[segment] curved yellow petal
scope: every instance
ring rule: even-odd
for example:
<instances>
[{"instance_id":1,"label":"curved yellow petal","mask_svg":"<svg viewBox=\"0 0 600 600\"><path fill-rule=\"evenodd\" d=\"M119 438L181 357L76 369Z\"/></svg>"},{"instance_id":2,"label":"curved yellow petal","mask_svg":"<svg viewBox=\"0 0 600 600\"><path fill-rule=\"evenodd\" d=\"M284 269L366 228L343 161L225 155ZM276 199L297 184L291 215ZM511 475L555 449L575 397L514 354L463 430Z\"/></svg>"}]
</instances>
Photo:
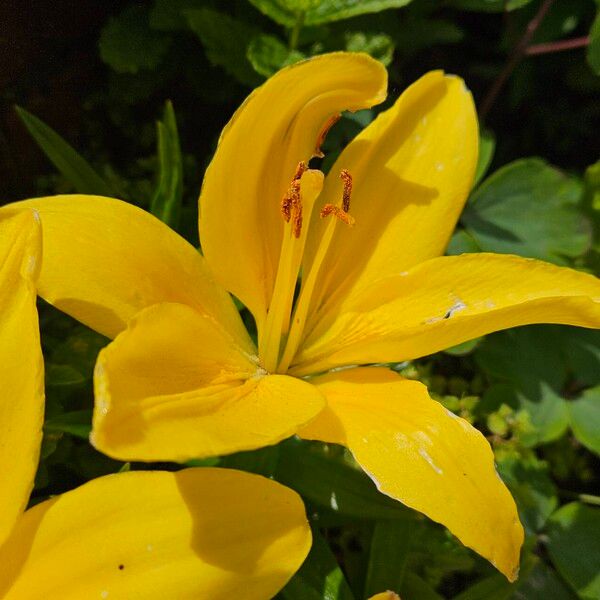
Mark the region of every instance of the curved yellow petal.
<instances>
[{"instance_id":1,"label":"curved yellow petal","mask_svg":"<svg viewBox=\"0 0 600 600\"><path fill-rule=\"evenodd\" d=\"M340 365L399 361L424 356L491 332L516 326L537 323L558 323L600 329L600 280L592 275L536 260L507 255L481 253L442 257L429 260L402 274L382 280L348 298L338 314L320 322L295 361L294 374L315 373Z\"/></svg>"},{"instance_id":2,"label":"curved yellow petal","mask_svg":"<svg viewBox=\"0 0 600 600\"><path fill-rule=\"evenodd\" d=\"M423 383L403 379L387 369L371 367L345 370L315 378L313 382L327 398L329 423L337 422L329 440L327 424L319 424L320 416L299 434L306 438L339 443L341 429L345 438L344 443L383 493L402 502L444 525L465 544L490 561L511 581L517 577L520 551L524 535L513 499L495 471L493 453L488 443L480 432L430 398Z\"/></svg>"},{"instance_id":3,"label":"curved yellow petal","mask_svg":"<svg viewBox=\"0 0 600 600\"><path fill-rule=\"evenodd\" d=\"M399 595L392 591L388 591L380 593L379 593L369 598L371 599L368 600L401 600Z\"/></svg>"},{"instance_id":4,"label":"curved yellow petal","mask_svg":"<svg viewBox=\"0 0 600 600\"><path fill-rule=\"evenodd\" d=\"M339 172L346 168L354 178L349 212L355 220L355 227L338 226L320 270L311 312L335 311L345 295L429 259L443 254L472 185L478 156L478 131L477 116L472 97L461 78L434 71L425 75L407 89L390 109L382 113L350 143L340 156L327 178L320 202L336 204L343 195ZM303 271L308 272L326 224L318 218L313 218Z\"/></svg>"},{"instance_id":5,"label":"curved yellow petal","mask_svg":"<svg viewBox=\"0 0 600 600\"><path fill-rule=\"evenodd\" d=\"M39 221L34 211L27 211L13 217L0 217L0 461L3 473L0 479L0 545L7 537L21 513L25 510L32 488L37 467L42 436L44 405L44 378L36 306L35 282L41 257L41 242Z\"/></svg>"},{"instance_id":6,"label":"curved yellow petal","mask_svg":"<svg viewBox=\"0 0 600 600\"><path fill-rule=\"evenodd\" d=\"M296 493L271 480L239 471L202 468L169 473L163 472L132 472L102 477L30 509L19 522L12 536L0 550L0 594L4 600L112 600L162 600L166 598L226 600L237 598L263 600L277 593L303 562L311 543L311 535L301 500Z\"/></svg>"},{"instance_id":7,"label":"curved yellow petal","mask_svg":"<svg viewBox=\"0 0 600 600\"><path fill-rule=\"evenodd\" d=\"M299 163L319 154L319 144L340 111L361 109L381 102L385 97L387 73L379 62L363 54L333 53L312 58L281 70L248 97L223 131L214 157L206 172L200 197L200 233L204 255L222 285L249 307L261 329L269 305L278 264L284 222L280 213L280 202L289 186Z\"/></svg>"},{"instance_id":8,"label":"curved yellow petal","mask_svg":"<svg viewBox=\"0 0 600 600\"><path fill-rule=\"evenodd\" d=\"M299 427L312 419L324 407L324 400L314 386L298 379L281 375L268 375L258 366L256 357L249 356L207 317L184 305L166 303L150 307L132 318L128 328L100 353L95 372L95 406L91 441L102 452L119 459L152 461L161 460L183 461L193 458L226 454L273 444L295 433Z\"/></svg>"},{"instance_id":9,"label":"curved yellow petal","mask_svg":"<svg viewBox=\"0 0 600 600\"><path fill-rule=\"evenodd\" d=\"M178 302L194 306L217 319L249 349L252 345L230 297L214 281L202 257L195 248L148 212L123 201L103 197L79 195L64 195L17 202L1 209L0 213L29 209L38 211L42 220L44 260L37 291L44 299L102 334L112 337L125 328L128 320L141 309L159 302Z\"/></svg>"}]
</instances>

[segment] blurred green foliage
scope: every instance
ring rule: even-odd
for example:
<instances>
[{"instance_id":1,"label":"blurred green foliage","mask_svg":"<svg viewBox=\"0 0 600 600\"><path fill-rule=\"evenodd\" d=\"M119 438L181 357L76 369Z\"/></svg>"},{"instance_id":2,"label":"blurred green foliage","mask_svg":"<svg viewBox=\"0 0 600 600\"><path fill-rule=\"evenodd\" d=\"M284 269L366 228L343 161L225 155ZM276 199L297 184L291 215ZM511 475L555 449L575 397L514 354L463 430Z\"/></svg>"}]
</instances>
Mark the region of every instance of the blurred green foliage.
<instances>
[{"instance_id":1,"label":"blurred green foliage","mask_svg":"<svg viewBox=\"0 0 600 600\"><path fill-rule=\"evenodd\" d=\"M37 194L73 191L118 196L147 208L197 245L196 204L202 173L211 156L220 130L244 96L278 69L309 56L336 50L365 51L389 67L391 100L412 80L430 68L444 67L464 77L485 113L477 181L448 250L453 253L488 251L519 254L598 273L600 262L600 170L598 136L600 129L600 7L591 0L554 1L536 0L295 0L158 0L124 3L102 23L94 44L105 68L95 87L86 90L81 121L82 143L72 144L26 109L17 108L20 119L59 173L35 178ZM483 560L456 542L442 527L380 494L347 452L338 447L290 439L274 447L190 464L239 468L273 477L298 491L305 500L316 540L306 563L279 596L286 600L357 600L384 589L398 590L404 600L600 599L600 333L557 326L533 326L494 334L418 361L391 366L405 376L423 381L444 405L477 426L492 442L500 473L516 499L527 536L519 580L511 585ZM41 326L46 364L47 404L43 451L33 503L104 473L150 467L118 463L94 451L86 440L91 426L92 378L95 356L107 341L40 301ZM326 139L324 169L354 135L373 119L379 108L343 117ZM519 56L519 41L542 6L550 9ZM512 59L516 61L496 95L493 91ZM2 98L20 100L17 87L7 87Z\"/></svg>"}]
</instances>

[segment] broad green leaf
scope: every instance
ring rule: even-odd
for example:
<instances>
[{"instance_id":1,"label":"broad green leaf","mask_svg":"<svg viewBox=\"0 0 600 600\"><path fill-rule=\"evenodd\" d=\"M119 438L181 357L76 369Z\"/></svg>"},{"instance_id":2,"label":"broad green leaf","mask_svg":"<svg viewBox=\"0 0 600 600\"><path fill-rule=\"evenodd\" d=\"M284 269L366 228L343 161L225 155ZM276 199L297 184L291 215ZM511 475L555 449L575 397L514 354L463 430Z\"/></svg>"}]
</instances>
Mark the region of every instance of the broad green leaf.
<instances>
[{"instance_id":1,"label":"broad green leaf","mask_svg":"<svg viewBox=\"0 0 600 600\"><path fill-rule=\"evenodd\" d=\"M118 16L111 18L102 30L99 42L100 55L103 61L118 73L137 73L142 70L148 70L155 69L160 65L170 46L170 39L163 34L150 28L148 10L140 5L127 6Z\"/></svg>"},{"instance_id":2,"label":"broad green leaf","mask_svg":"<svg viewBox=\"0 0 600 600\"><path fill-rule=\"evenodd\" d=\"M493 159L496 143L495 136L491 130L484 129L480 132L479 155L473 187L476 187L486 173Z\"/></svg>"},{"instance_id":3,"label":"broad green leaf","mask_svg":"<svg viewBox=\"0 0 600 600\"><path fill-rule=\"evenodd\" d=\"M234 19L228 15L208 8L186 10L184 13L192 30L200 39L205 49L206 55L212 64L221 66L231 75L243 84L253 87L261 82L261 79L254 70L247 57L247 48L253 38L257 35L258 31L248 23Z\"/></svg>"},{"instance_id":4,"label":"broad green leaf","mask_svg":"<svg viewBox=\"0 0 600 600\"><path fill-rule=\"evenodd\" d=\"M498 471L502 478L509 488L517 504L521 520L528 532L532 534L542 529L547 520L557 507L558 503L556 488L548 475L546 466L535 458L527 459L510 455L498 457Z\"/></svg>"},{"instance_id":5,"label":"broad green leaf","mask_svg":"<svg viewBox=\"0 0 600 600\"><path fill-rule=\"evenodd\" d=\"M310 501L341 515L362 519L414 519L414 513L399 503L379 493L370 479L361 471L348 464L340 454L340 448L336 446L330 447L319 443L301 442L293 440L280 444L280 454L278 468L275 476L277 480L294 489Z\"/></svg>"},{"instance_id":6,"label":"broad green leaf","mask_svg":"<svg viewBox=\"0 0 600 600\"><path fill-rule=\"evenodd\" d=\"M164 111L163 121L157 122L159 169L158 182L151 203L150 211L161 220L173 228L177 228L180 218L183 190L183 165L175 115L171 102L167 101Z\"/></svg>"},{"instance_id":7,"label":"broad green leaf","mask_svg":"<svg viewBox=\"0 0 600 600\"><path fill-rule=\"evenodd\" d=\"M257 73L265 77L269 77L283 67L296 62L304 58L304 54L295 50L291 50L279 39L274 35L260 34L252 39L247 50L247 57Z\"/></svg>"},{"instance_id":8,"label":"broad green leaf","mask_svg":"<svg viewBox=\"0 0 600 600\"><path fill-rule=\"evenodd\" d=\"M536 559L535 564L529 575L520 577L517 588L511 596L511 600L576 600L576 596L573 593L563 582L552 568L540 559Z\"/></svg>"},{"instance_id":9,"label":"broad green leaf","mask_svg":"<svg viewBox=\"0 0 600 600\"><path fill-rule=\"evenodd\" d=\"M600 6L598 12L590 30L589 37L590 35L590 42L587 51L587 62L597 75L600 75Z\"/></svg>"},{"instance_id":10,"label":"broad green leaf","mask_svg":"<svg viewBox=\"0 0 600 600\"><path fill-rule=\"evenodd\" d=\"M51 128L39 119L22 108L17 106L16 111L30 133L45 154L54 165L79 193L112 196L116 195L108 183L104 181L81 155Z\"/></svg>"},{"instance_id":11,"label":"broad green leaf","mask_svg":"<svg viewBox=\"0 0 600 600\"><path fill-rule=\"evenodd\" d=\"M278 468L280 453L280 445L263 447L256 450L240 452L222 457L220 459L219 466L223 467L236 469L263 475L271 478L276 472Z\"/></svg>"},{"instance_id":12,"label":"broad green leaf","mask_svg":"<svg viewBox=\"0 0 600 600\"><path fill-rule=\"evenodd\" d=\"M480 337L462 343L457 345L450 348L445 349L444 352L453 356L463 356L471 353L479 344L484 338Z\"/></svg>"},{"instance_id":13,"label":"broad green leaf","mask_svg":"<svg viewBox=\"0 0 600 600\"><path fill-rule=\"evenodd\" d=\"M497 171L483 182L474 193L461 218L462 223L483 251L517 254L523 256L537 258L560 264L568 264L568 259L582 255L591 246L591 233L589 223L578 208L582 187L580 182L550 166L540 159L533 158L515 161Z\"/></svg>"},{"instance_id":14,"label":"broad green leaf","mask_svg":"<svg viewBox=\"0 0 600 600\"><path fill-rule=\"evenodd\" d=\"M289 28L294 27L301 14L305 25L318 25L334 21L342 20L364 14L375 13L389 9L402 7L408 4L413 0L249 0L258 10L278 23Z\"/></svg>"},{"instance_id":15,"label":"broad green leaf","mask_svg":"<svg viewBox=\"0 0 600 600\"><path fill-rule=\"evenodd\" d=\"M525 409L530 415L535 431L522 440L532 445L552 441L561 436L569 425L569 415L565 400L560 396L567 377L567 370L562 353L561 343L563 338L559 328L544 326L530 326L497 333L487 337L475 351L475 359L482 369L506 384L500 394L494 392L494 388L490 389L483 399L480 409L494 410L499 406L493 406L489 396L494 393L494 400L509 405L516 409Z\"/></svg>"},{"instance_id":16,"label":"broad green leaf","mask_svg":"<svg viewBox=\"0 0 600 600\"><path fill-rule=\"evenodd\" d=\"M549 521L547 531L548 540L547 547L550 556L558 571L583 600L597 600L600 596L600 543L600 509L589 507L579 503L571 503L562 507L552 515Z\"/></svg>"},{"instance_id":17,"label":"broad green leaf","mask_svg":"<svg viewBox=\"0 0 600 600\"><path fill-rule=\"evenodd\" d=\"M502 12L515 10L523 7L530 3L533 0L451 0L450 2L451 6L464 10L480 12Z\"/></svg>"},{"instance_id":18,"label":"broad green leaf","mask_svg":"<svg viewBox=\"0 0 600 600\"><path fill-rule=\"evenodd\" d=\"M300 569L280 593L279 598L286 600L353 600L353 595L326 541L317 530L313 528L313 542L309 555Z\"/></svg>"},{"instance_id":19,"label":"broad green leaf","mask_svg":"<svg viewBox=\"0 0 600 600\"><path fill-rule=\"evenodd\" d=\"M562 327L563 339L562 347L569 369L579 385L586 386L593 386L600 385L600 331L587 329Z\"/></svg>"},{"instance_id":20,"label":"broad green leaf","mask_svg":"<svg viewBox=\"0 0 600 600\"><path fill-rule=\"evenodd\" d=\"M404 520L396 521L380 520L375 525L371 542L365 589L365 596L368 597L384 590L399 591L402 585L413 538L418 532L420 528L419 523Z\"/></svg>"},{"instance_id":21,"label":"broad green leaf","mask_svg":"<svg viewBox=\"0 0 600 600\"><path fill-rule=\"evenodd\" d=\"M48 420L44 423L44 430L48 433L64 432L86 440L88 439L91 430L92 414L92 409L65 413Z\"/></svg>"},{"instance_id":22,"label":"broad green leaf","mask_svg":"<svg viewBox=\"0 0 600 600\"><path fill-rule=\"evenodd\" d=\"M586 390L579 399L567 403L567 405L570 415L572 429L575 436L583 445L596 454L600 455L600 386Z\"/></svg>"},{"instance_id":23,"label":"broad green leaf","mask_svg":"<svg viewBox=\"0 0 600 600\"><path fill-rule=\"evenodd\" d=\"M473 237L464 229L457 229L453 235L445 252L449 255L457 255L465 253L481 252L481 249Z\"/></svg>"},{"instance_id":24,"label":"broad green leaf","mask_svg":"<svg viewBox=\"0 0 600 600\"><path fill-rule=\"evenodd\" d=\"M361 32L348 32L345 34L346 42L346 50L352 52L363 52L368 54L382 63L387 66L391 63L394 51L394 44L392 39L387 34L377 34Z\"/></svg>"}]
</instances>

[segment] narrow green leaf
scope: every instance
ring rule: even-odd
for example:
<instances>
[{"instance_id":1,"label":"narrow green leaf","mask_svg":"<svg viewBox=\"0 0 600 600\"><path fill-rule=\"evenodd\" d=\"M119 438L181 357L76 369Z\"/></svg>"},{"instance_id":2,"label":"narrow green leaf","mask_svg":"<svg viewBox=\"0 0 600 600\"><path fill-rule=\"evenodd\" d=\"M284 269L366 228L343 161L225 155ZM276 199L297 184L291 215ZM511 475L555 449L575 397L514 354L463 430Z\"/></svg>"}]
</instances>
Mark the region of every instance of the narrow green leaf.
<instances>
[{"instance_id":1,"label":"narrow green leaf","mask_svg":"<svg viewBox=\"0 0 600 600\"><path fill-rule=\"evenodd\" d=\"M365 589L365 596L370 596L385 590L389 590L397 592L401 589L413 539L420 529L420 523L402 520L398 521L381 520L375 524L371 544Z\"/></svg>"},{"instance_id":2,"label":"narrow green leaf","mask_svg":"<svg viewBox=\"0 0 600 600\"><path fill-rule=\"evenodd\" d=\"M297 573L280 593L280 597L286 600L353 600L353 595L327 543L317 530L313 529L313 543L309 554L305 562Z\"/></svg>"},{"instance_id":3,"label":"narrow green leaf","mask_svg":"<svg viewBox=\"0 0 600 600\"><path fill-rule=\"evenodd\" d=\"M590 42L587 51L587 62L597 75L600 75L600 7L590 30L589 37L590 35Z\"/></svg>"},{"instance_id":4,"label":"narrow green leaf","mask_svg":"<svg viewBox=\"0 0 600 600\"><path fill-rule=\"evenodd\" d=\"M175 115L171 101L167 101L164 112L163 120L157 123L159 168L158 183L151 202L151 212L160 219L171 227L176 228L179 222L182 204L183 188L183 168L181 151Z\"/></svg>"},{"instance_id":5,"label":"narrow green leaf","mask_svg":"<svg viewBox=\"0 0 600 600\"><path fill-rule=\"evenodd\" d=\"M51 128L36 117L17 105L16 111L30 133L42 150L54 165L73 186L78 193L108 196L116 196L110 185L101 178L87 161L71 146Z\"/></svg>"},{"instance_id":6,"label":"narrow green leaf","mask_svg":"<svg viewBox=\"0 0 600 600\"><path fill-rule=\"evenodd\" d=\"M486 173L492 161L494 154L496 142L494 134L489 130L485 129L480 132L479 153L478 162L473 187L476 187Z\"/></svg>"},{"instance_id":7,"label":"narrow green leaf","mask_svg":"<svg viewBox=\"0 0 600 600\"><path fill-rule=\"evenodd\" d=\"M565 505L552 515L549 521L547 546L550 556L558 571L583 600L597 600L600 596L600 543L600 509L592 508L576 502Z\"/></svg>"}]
</instances>

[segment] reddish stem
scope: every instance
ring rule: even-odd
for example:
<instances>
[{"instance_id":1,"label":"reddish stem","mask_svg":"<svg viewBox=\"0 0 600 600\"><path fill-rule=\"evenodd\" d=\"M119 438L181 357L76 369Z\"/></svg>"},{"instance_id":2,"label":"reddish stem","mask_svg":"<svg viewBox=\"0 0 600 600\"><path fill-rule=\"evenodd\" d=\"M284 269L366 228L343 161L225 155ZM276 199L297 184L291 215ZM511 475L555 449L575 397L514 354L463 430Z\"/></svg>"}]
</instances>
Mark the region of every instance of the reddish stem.
<instances>
[{"instance_id":1,"label":"reddish stem","mask_svg":"<svg viewBox=\"0 0 600 600\"><path fill-rule=\"evenodd\" d=\"M580 48L588 46L590 43L590 36L583 36L576 38L546 43L542 43L529 46L526 51L526 55L536 55L557 52Z\"/></svg>"}]
</instances>

